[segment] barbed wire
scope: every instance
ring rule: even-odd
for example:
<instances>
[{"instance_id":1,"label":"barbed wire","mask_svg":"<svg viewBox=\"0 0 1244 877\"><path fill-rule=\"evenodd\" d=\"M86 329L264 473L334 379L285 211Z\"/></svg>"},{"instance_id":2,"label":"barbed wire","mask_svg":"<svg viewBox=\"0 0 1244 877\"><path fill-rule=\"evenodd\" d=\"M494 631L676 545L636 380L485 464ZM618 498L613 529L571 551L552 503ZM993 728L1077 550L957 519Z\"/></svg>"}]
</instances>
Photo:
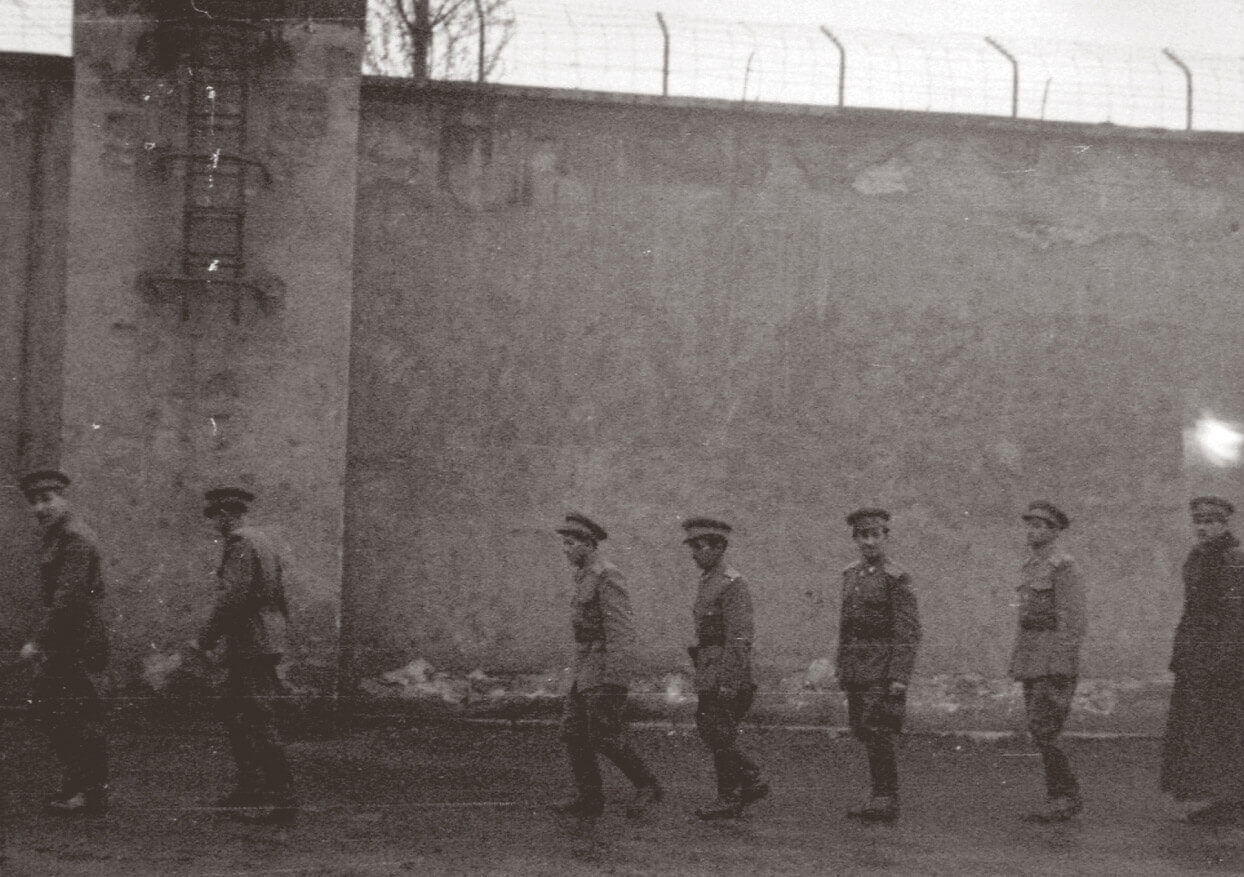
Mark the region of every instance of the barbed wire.
<instances>
[{"instance_id":1,"label":"barbed wire","mask_svg":"<svg viewBox=\"0 0 1244 877\"><path fill-rule=\"evenodd\" d=\"M832 20L816 24L778 24L689 17L654 10L585 6L525 0L514 9L516 23L511 41L494 70L490 81L517 85L683 97L977 114L1175 129L1244 131L1244 59L1184 53L1176 47L1146 49L1090 43L991 38L988 34L935 36L862 29L835 29ZM447 79L472 80L472 68L440 75ZM374 70L369 72L401 75L401 71Z\"/></svg>"}]
</instances>

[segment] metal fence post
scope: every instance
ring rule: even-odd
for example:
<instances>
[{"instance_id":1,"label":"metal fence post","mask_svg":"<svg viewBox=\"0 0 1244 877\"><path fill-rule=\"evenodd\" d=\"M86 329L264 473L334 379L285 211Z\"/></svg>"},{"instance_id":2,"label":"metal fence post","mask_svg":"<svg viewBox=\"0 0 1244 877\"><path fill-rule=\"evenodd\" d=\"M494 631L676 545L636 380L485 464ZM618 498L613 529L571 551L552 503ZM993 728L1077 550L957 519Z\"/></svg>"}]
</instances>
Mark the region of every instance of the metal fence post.
<instances>
[{"instance_id":1,"label":"metal fence post","mask_svg":"<svg viewBox=\"0 0 1244 877\"><path fill-rule=\"evenodd\" d=\"M741 100L745 103L752 67L752 63L757 50L757 44L755 32L744 22L739 22L740 26L751 36L752 42L752 49L747 58L745 65L742 95Z\"/></svg>"},{"instance_id":2,"label":"metal fence post","mask_svg":"<svg viewBox=\"0 0 1244 877\"><path fill-rule=\"evenodd\" d=\"M1005 57L1010 63L1012 67L1012 105L1011 118L1017 118L1018 112L1019 69L1017 59L999 43L990 36L983 37L987 43Z\"/></svg>"},{"instance_id":3,"label":"metal fence post","mask_svg":"<svg viewBox=\"0 0 1244 877\"><path fill-rule=\"evenodd\" d=\"M835 46L839 54L838 100L838 107L844 107L845 89L846 57L845 48L836 36L826 27L822 25L820 29Z\"/></svg>"},{"instance_id":4,"label":"metal fence post","mask_svg":"<svg viewBox=\"0 0 1244 877\"><path fill-rule=\"evenodd\" d=\"M662 96L668 96L669 63L670 57L670 40L668 28L662 13L658 11L656 15L657 20L662 32L663 38L662 90Z\"/></svg>"},{"instance_id":5,"label":"metal fence post","mask_svg":"<svg viewBox=\"0 0 1244 877\"><path fill-rule=\"evenodd\" d=\"M1183 61L1168 48L1164 48L1161 52L1183 71L1186 82L1186 130L1192 130L1193 126L1193 81L1191 71L1187 64Z\"/></svg>"},{"instance_id":6,"label":"metal fence post","mask_svg":"<svg viewBox=\"0 0 1244 877\"><path fill-rule=\"evenodd\" d=\"M486 63L485 59L486 53L486 27L484 11L482 5L482 0L474 0L474 4L477 15L479 32L478 59L478 82L484 83L486 75Z\"/></svg>"},{"instance_id":7,"label":"metal fence post","mask_svg":"<svg viewBox=\"0 0 1244 877\"><path fill-rule=\"evenodd\" d=\"M484 60L486 40L486 35L484 21L484 7L483 0L475 0L475 16L479 21L479 81L484 82Z\"/></svg>"}]
</instances>

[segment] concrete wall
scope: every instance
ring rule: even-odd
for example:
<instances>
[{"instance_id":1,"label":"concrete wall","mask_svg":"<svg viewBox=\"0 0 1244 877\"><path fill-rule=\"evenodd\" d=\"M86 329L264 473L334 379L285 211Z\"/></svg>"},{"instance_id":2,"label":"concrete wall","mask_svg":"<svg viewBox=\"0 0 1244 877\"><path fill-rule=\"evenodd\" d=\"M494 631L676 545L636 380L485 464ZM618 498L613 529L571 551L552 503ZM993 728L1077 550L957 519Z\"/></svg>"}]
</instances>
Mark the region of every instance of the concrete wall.
<instances>
[{"instance_id":1,"label":"concrete wall","mask_svg":"<svg viewBox=\"0 0 1244 877\"><path fill-rule=\"evenodd\" d=\"M731 562L750 579L757 608L757 662L769 681L834 651L841 568L856 556L842 515L863 502L893 510L893 556L915 575L927 634L916 672L1003 676L1014 630L1013 590L1024 544L1017 513L1031 497L1053 498L1075 519L1066 545L1080 559L1091 587L1091 630L1083 675L1138 679L1162 674L1182 597L1177 571L1189 541L1184 505L1190 492L1212 489L1243 500L1238 469L1215 470L1184 456L1182 433L1202 411L1243 418L1244 140L873 112L778 113L729 106L668 107L520 93L411 89L372 81L364 86L360 147L348 462L345 620L353 675L423 656L437 666L522 671L566 665L569 576L551 528L568 507L593 513L613 532L605 547L628 575L651 670L682 666L696 574L680 543L680 516L714 512L737 524Z\"/></svg>"},{"instance_id":2,"label":"concrete wall","mask_svg":"<svg viewBox=\"0 0 1244 877\"><path fill-rule=\"evenodd\" d=\"M335 678L344 466L360 28L347 19L315 20L315 15L268 27L278 49L255 68L250 83L245 149L272 174L269 186L258 173L248 177L247 274L261 290L162 281L146 285L141 278L179 273L185 162L174 155L188 151L186 65L159 66L153 18L107 3L78 3L75 25L76 75L67 293L63 464L80 483L74 497L100 533L109 561L111 621L117 645L116 674L133 679L144 657L184 642L202 623L214 596L212 574L220 552L201 514L203 488L222 482L249 484L261 497L252 517L286 544L290 552L300 678L327 689Z\"/></svg>"},{"instance_id":3,"label":"concrete wall","mask_svg":"<svg viewBox=\"0 0 1244 877\"><path fill-rule=\"evenodd\" d=\"M200 514L200 489L221 479L253 484L263 496L254 516L291 549L301 678L328 689L340 656L351 679L421 656L443 669L547 672L566 664L569 577L551 526L572 506L598 516L613 532L605 547L629 574L649 671L683 667L695 573L679 539L682 515L719 513L737 524L731 560L754 584L762 678L788 677L835 649L839 570L855 555L841 515L866 501L894 510L894 556L917 576L927 633L918 673L1002 676L1013 633L1012 591L1023 544L1015 513L1034 495L1058 500L1076 521L1067 541L1090 577L1092 628L1084 675L1118 679L1160 676L1179 609L1187 495L1209 489L1242 499L1237 468L1214 469L1185 454L1183 433L1203 411L1242 420L1244 140L874 112L799 113L721 105L663 106L580 96L365 83L359 106L359 29L326 20L274 28L283 47L251 81L248 150L273 176L249 186L248 270L265 295L139 281L177 272L184 176L173 154L186 150L186 78L143 55L153 20L117 3L80 5L71 114L69 85L7 65L0 89L4 362L11 379L0 392L4 471L58 459L76 478L75 498L106 543L118 677L135 679L144 657L184 640L207 612L217 548ZM16 646L32 617L25 511L11 487L0 504L9 568L2 647Z\"/></svg>"},{"instance_id":4,"label":"concrete wall","mask_svg":"<svg viewBox=\"0 0 1244 877\"><path fill-rule=\"evenodd\" d=\"M6 572L0 579L0 665L13 657L37 616L34 590L31 585L33 529L16 481L21 469L56 456L59 443L61 326L63 296L68 163L71 133L72 64L65 59L0 55L0 376L0 497L0 568Z\"/></svg>"}]
</instances>

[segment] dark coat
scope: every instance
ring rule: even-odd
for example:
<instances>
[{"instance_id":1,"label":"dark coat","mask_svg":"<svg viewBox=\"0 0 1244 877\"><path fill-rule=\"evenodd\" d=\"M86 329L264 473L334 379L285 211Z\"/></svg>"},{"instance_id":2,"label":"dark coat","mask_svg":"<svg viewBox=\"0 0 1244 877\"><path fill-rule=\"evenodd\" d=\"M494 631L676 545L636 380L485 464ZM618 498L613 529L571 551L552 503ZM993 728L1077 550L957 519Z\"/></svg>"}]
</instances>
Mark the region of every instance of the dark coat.
<instances>
[{"instance_id":1,"label":"dark coat","mask_svg":"<svg viewBox=\"0 0 1244 877\"><path fill-rule=\"evenodd\" d=\"M1171 664L1175 679L1163 745L1161 787L1182 799L1244 798L1244 588L1244 554L1230 533L1192 549L1182 569L1185 592L1184 612L1176 631Z\"/></svg>"},{"instance_id":2,"label":"dark coat","mask_svg":"<svg viewBox=\"0 0 1244 877\"><path fill-rule=\"evenodd\" d=\"M226 647L225 663L258 659L277 660L286 652L288 608L284 587L282 559L271 538L254 527L240 527L226 537L221 564L217 571L218 596L211 614L199 637L199 645L209 651L223 638Z\"/></svg>"},{"instance_id":3,"label":"dark coat","mask_svg":"<svg viewBox=\"0 0 1244 877\"><path fill-rule=\"evenodd\" d=\"M872 567L861 560L848 566L843 573L843 590L836 675L843 688L859 688L891 681L909 682L921 634L917 601L908 573L889 560Z\"/></svg>"},{"instance_id":4,"label":"dark coat","mask_svg":"<svg viewBox=\"0 0 1244 877\"><path fill-rule=\"evenodd\" d=\"M73 663L91 671L101 670L106 665L109 651L107 631L98 613L104 590L101 559L96 536L88 526L71 514L47 529L42 538L39 554L39 575L42 600L48 611L33 641L52 663Z\"/></svg>"},{"instance_id":5,"label":"dark coat","mask_svg":"<svg viewBox=\"0 0 1244 877\"><path fill-rule=\"evenodd\" d=\"M1183 580L1185 592L1184 611L1176 631L1170 667L1177 677L1194 682L1210 681L1215 684L1244 686L1244 554L1233 536L1227 533L1212 542L1196 546L1189 554L1183 566Z\"/></svg>"}]
</instances>

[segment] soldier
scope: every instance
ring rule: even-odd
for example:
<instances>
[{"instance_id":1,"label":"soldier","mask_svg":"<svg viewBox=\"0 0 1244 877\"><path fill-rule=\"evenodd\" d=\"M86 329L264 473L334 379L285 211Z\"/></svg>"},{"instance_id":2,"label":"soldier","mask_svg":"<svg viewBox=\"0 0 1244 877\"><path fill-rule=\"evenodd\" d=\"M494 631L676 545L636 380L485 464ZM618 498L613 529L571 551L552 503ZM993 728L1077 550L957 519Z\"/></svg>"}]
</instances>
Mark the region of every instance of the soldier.
<instances>
[{"instance_id":1,"label":"soldier","mask_svg":"<svg viewBox=\"0 0 1244 877\"><path fill-rule=\"evenodd\" d=\"M1067 821L1082 809L1077 778L1057 743L1072 702L1077 681L1079 654L1086 627L1085 590L1074 560L1056 544L1060 533L1070 525L1066 514L1047 501L1033 501L1023 515L1030 554L1023 564L1019 589L1018 631L1010 666L1011 677L1022 682L1029 732L1043 760L1047 793L1046 809L1027 815L1027 820L1046 823Z\"/></svg>"},{"instance_id":2,"label":"soldier","mask_svg":"<svg viewBox=\"0 0 1244 877\"><path fill-rule=\"evenodd\" d=\"M627 815L638 818L664 797L658 781L626 739L625 707L634 658L635 638L625 580L618 567L598 555L598 544L607 538L606 530L582 514L568 514L558 532L563 538L563 552L574 570L575 589L572 601L572 623L575 646L574 680L563 707L561 739L565 743L577 789L576 797L552 809L564 815L593 819L603 812L602 782L596 755L609 758L636 787Z\"/></svg>"},{"instance_id":3,"label":"soldier","mask_svg":"<svg viewBox=\"0 0 1244 877\"><path fill-rule=\"evenodd\" d=\"M695 812L700 819L732 818L741 816L745 807L769 795L769 785L761 780L759 769L738 746L738 725L750 707L757 687L752 682L751 651L754 636L752 604L747 584L739 573L724 562L731 525L708 518L693 518L682 523L694 561L702 572L693 610L697 643L688 650L695 668L694 686L698 697L696 724L701 738L712 753L717 783L717 798Z\"/></svg>"},{"instance_id":4,"label":"soldier","mask_svg":"<svg viewBox=\"0 0 1244 877\"><path fill-rule=\"evenodd\" d=\"M908 573L887 558L890 513L878 508L862 508L846 516L862 558L845 568L837 661L837 677L848 698L849 723L853 733L866 747L871 779L871 797L864 805L848 810L847 817L866 821L891 822L898 818L899 810L897 769L893 738L900 733L905 712L906 694L921 633L916 597Z\"/></svg>"},{"instance_id":5,"label":"soldier","mask_svg":"<svg viewBox=\"0 0 1244 877\"><path fill-rule=\"evenodd\" d=\"M48 800L47 810L60 814L98 814L106 808L107 747L102 728L103 707L89 674L104 670L108 656L107 632L97 612L104 588L101 559L95 533L73 513L65 491L71 481L63 472L47 469L27 473L19 483L42 531L39 560L41 595L48 612L35 637L22 648L21 657L36 664L31 695L32 710L64 768L60 790Z\"/></svg>"},{"instance_id":6,"label":"soldier","mask_svg":"<svg viewBox=\"0 0 1244 877\"><path fill-rule=\"evenodd\" d=\"M298 807L293 797L291 772L275 727L274 700L284 694L284 685L277 672L284 653L288 613L280 555L267 535L243 521L255 497L250 491L237 487L222 487L206 491L204 515L212 520L224 541L222 561L217 571L218 594L214 609L193 646L208 652L223 640L226 671L224 713L237 770L237 788L216 803L221 807L238 808L235 815L256 822L289 822Z\"/></svg>"},{"instance_id":7,"label":"soldier","mask_svg":"<svg viewBox=\"0 0 1244 877\"><path fill-rule=\"evenodd\" d=\"M1176 630L1170 667L1175 676L1162 754L1161 788L1183 802L1196 802L1186 819L1201 824L1239 822L1244 816L1244 553L1227 525L1234 508L1227 500L1207 495L1191 500L1190 511L1198 544L1190 551L1181 569L1185 592L1183 613Z\"/></svg>"}]
</instances>

